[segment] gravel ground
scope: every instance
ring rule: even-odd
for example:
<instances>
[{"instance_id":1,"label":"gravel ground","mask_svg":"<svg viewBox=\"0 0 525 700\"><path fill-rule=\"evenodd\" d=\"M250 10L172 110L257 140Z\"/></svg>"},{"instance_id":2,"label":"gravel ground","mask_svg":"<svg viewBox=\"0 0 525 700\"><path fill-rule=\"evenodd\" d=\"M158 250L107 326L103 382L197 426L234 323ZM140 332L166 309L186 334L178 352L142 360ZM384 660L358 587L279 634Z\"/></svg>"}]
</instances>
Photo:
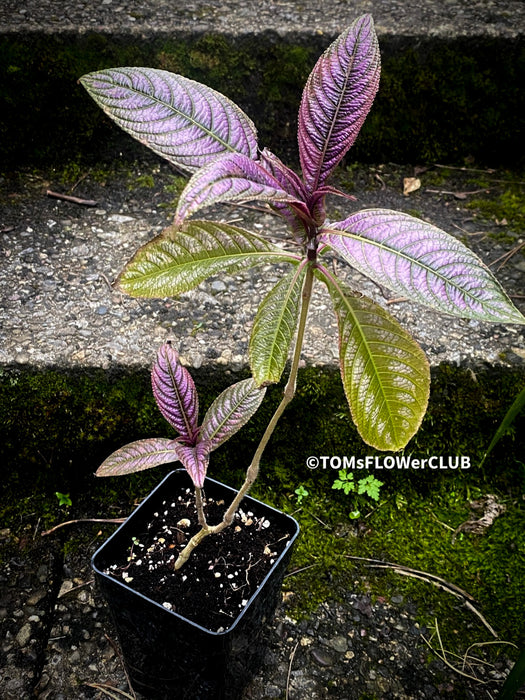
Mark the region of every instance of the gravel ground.
<instances>
[{"instance_id":1,"label":"gravel ground","mask_svg":"<svg viewBox=\"0 0 525 700\"><path fill-rule=\"evenodd\" d=\"M147 161L101 183L86 171L74 188L62 186L55 174L20 175L0 180L0 364L72 367L149 366L157 345L171 338L189 366L220 370L227 367L236 371L246 365L249 333L258 303L278 277L277 268L256 268L238 275L215 277L179 299L133 300L111 290L110 283L136 249L169 224L171 215L165 206L172 196L164 189L172 182L173 172L154 161ZM352 191L358 202L335 198L329 203L330 219L341 218L358 209L377 206L409 211L461 238L489 265L514 248L522 240L509 223L480 220L467 206L472 197L491 196L501 190L502 173L485 174L494 183L481 191L468 180L477 174L452 170L441 186L425 186L425 173L420 174L421 189L407 196L402 193L402 179L413 175L413 168L388 165L363 167L352 174ZM390 295L343 264L333 261L349 285L383 304L419 341L434 366L444 361L455 364L488 362L494 365L520 363L525 352L524 327L484 323L447 317L407 302L393 301ZM309 364L334 365L337 357L337 329L325 288L317 284L303 358ZM286 232L277 217L249 209L224 207L210 214L283 241ZM525 261L521 251L502 267L494 267L497 277L522 311L525 307ZM95 206L85 206L45 196L48 189L61 192L97 202ZM153 187L140 186L146 181L155 183Z\"/></svg>"},{"instance_id":2,"label":"gravel ground","mask_svg":"<svg viewBox=\"0 0 525 700\"><path fill-rule=\"evenodd\" d=\"M293 596L293 575L284 584L289 589L268 632L269 644L263 667L243 695L244 700L258 700L262 698L297 698L356 700L366 697L388 700L426 700L435 698L477 700L488 700L494 697L510 667L504 656L494 667L484 666L476 668L477 682L453 672L429 652L423 637L430 639L430 631L418 624L416 607L401 595L371 601L371 595L351 592L355 584L351 580L344 591L334 589L334 600L327 600L312 614L298 622L286 613ZM104 684L129 692L108 610L94 586L87 560L102 538L76 540L76 553L61 555L65 537L77 535L79 527L42 539L37 527L26 529L27 539L23 545L6 530L2 531L2 544L10 555L0 575L0 622L2 630L0 684L4 700L17 700L35 697L41 700L83 700L107 697L103 690L94 686ZM366 570L356 570L355 588L366 579Z\"/></svg>"},{"instance_id":3,"label":"gravel ground","mask_svg":"<svg viewBox=\"0 0 525 700\"><path fill-rule=\"evenodd\" d=\"M58 33L71 31L82 32L115 29L119 32L156 32L181 31L200 32L212 29L234 35L249 32L259 32L261 28L281 34L311 32L337 34L348 19L369 11L374 17L379 34L420 35L435 37L468 36L496 36L515 37L522 32L525 15L525 8L521 0L423 0L417 3L408 3L401 0L354 0L350 7L346 0L321 1L317 0L266 0L241 3L236 0L192 0L175 9L169 0L103 0L97 3L85 2L68 3L61 0L24 0L23 5L16 0L3 0L0 10L0 25L5 33L26 31Z\"/></svg>"}]
</instances>

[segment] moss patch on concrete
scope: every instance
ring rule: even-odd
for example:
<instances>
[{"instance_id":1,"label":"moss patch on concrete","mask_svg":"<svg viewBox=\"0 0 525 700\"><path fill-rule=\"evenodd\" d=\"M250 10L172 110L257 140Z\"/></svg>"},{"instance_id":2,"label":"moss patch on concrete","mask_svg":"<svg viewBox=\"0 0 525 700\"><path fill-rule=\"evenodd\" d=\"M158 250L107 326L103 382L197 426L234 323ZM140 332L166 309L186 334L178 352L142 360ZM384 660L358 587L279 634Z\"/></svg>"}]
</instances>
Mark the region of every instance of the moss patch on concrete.
<instances>
[{"instance_id":1,"label":"moss patch on concrete","mask_svg":"<svg viewBox=\"0 0 525 700\"><path fill-rule=\"evenodd\" d=\"M348 518L355 505L351 497L331 489L337 472L329 468L312 471L305 465L308 455L361 457L378 454L363 444L349 419L338 373L310 367L301 373L297 397L286 412L264 457L261 477L252 494L297 516L303 528L291 569L299 571L287 579L286 586L293 594L295 614L301 615L348 586L385 598L400 593L415 599L427 626L437 616L447 644L456 649L467 639L488 639L487 633L471 613L465 613L457 599L426 584L393 574L369 570L347 557L362 556L391 561L441 576L474 596L481 611L504 639L520 644L524 642L520 605L525 567L524 511L525 475L525 416L521 415L482 469L478 466L490 439L518 391L525 385L525 376L521 370L483 370L474 376L470 370L445 365L434 371L430 407L420 431L404 452L418 457L464 455L470 458L469 470L385 470L373 472L384 482L379 503L363 508L360 521ZM147 436L172 434L152 401L148 372L39 372L4 367L0 383L0 457L9 467L4 483L1 520L23 542L24 532L40 520L40 530L70 518L125 515L172 467L148 471L121 479L97 479L92 475L100 462L114 449L127 442ZM264 425L280 398L280 387L273 387L257 415L242 431L213 455L209 475L238 487ZM452 538L453 530L470 516L469 501L492 492L508 509L483 535L464 533ZM202 412L224 386L225 376L195 372L202 400ZM54 492L68 493L73 504L67 508L60 506ZM302 484L309 493L299 506L294 492Z\"/></svg>"},{"instance_id":2,"label":"moss patch on concrete","mask_svg":"<svg viewBox=\"0 0 525 700\"><path fill-rule=\"evenodd\" d=\"M0 125L0 158L7 168L30 164L58 163L79 155L89 160L112 157L121 152L136 154L139 147L112 126L76 81L84 73L113 66L144 65L175 71L214 87L238 102L257 123L261 142L284 157L296 152L296 115L305 79L330 38L306 36L281 38L272 33L234 37L207 34L158 36L141 39L136 36L111 36L95 33L80 36L66 33L50 36L32 34L0 37L0 102L3 110ZM525 118L524 95L525 49L522 41L476 40L462 38L446 43L428 39L383 37L380 41L383 59L382 83L376 101L351 158L368 161L436 161L461 162L469 156L486 163L515 163L520 157L520 136Z\"/></svg>"},{"instance_id":3,"label":"moss patch on concrete","mask_svg":"<svg viewBox=\"0 0 525 700\"><path fill-rule=\"evenodd\" d=\"M498 228L504 229L504 236L508 227L517 236L522 237L525 232L525 173L513 174L507 173L506 181L500 182L496 190L489 191L481 198L474 198L467 206L478 215L491 221L495 226L494 236L498 237Z\"/></svg>"}]
</instances>

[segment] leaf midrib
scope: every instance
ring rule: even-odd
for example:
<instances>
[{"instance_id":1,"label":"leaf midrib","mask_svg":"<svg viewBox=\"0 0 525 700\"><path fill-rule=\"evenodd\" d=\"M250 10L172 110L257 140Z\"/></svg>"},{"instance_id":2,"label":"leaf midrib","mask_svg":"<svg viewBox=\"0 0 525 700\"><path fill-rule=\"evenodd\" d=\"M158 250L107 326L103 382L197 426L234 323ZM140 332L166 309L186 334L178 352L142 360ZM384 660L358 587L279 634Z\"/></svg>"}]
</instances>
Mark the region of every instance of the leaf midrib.
<instances>
[{"instance_id":1,"label":"leaf midrib","mask_svg":"<svg viewBox=\"0 0 525 700\"><path fill-rule=\"evenodd\" d=\"M461 293L473 302L486 308L486 302L469 293L469 291L458 285L435 269L392 247L389 247L382 242L372 240L359 235L337 229L326 229L322 232L329 236L334 235L355 240L362 244L366 244L394 255L418 267L428 273L430 273L449 286ZM421 300L425 300L427 304L433 304L421 292L417 292L418 296ZM459 308L456 303L450 300L450 296L447 292L447 297L454 308ZM468 308L469 313L477 313L474 309ZM344 253L336 248L335 252L344 255ZM403 285L404 289L412 289L407 285ZM364 265L361 269L366 269ZM435 294L432 298L437 298ZM441 304L446 304L443 300ZM452 314L453 310L448 312Z\"/></svg>"},{"instance_id":2,"label":"leaf midrib","mask_svg":"<svg viewBox=\"0 0 525 700\"><path fill-rule=\"evenodd\" d=\"M374 374L377 378L377 383L379 384L383 403L390 407L391 401L386 394L386 390L379 375L380 374L372 353L370 347L356 313L350 304L342 288L332 280L327 280L333 289L338 295L339 299L351 315L353 322L353 327L356 328L366 349L368 358L374 369ZM397 446L399 443L399 434L393 419L394 415L390 408L388 410L388 419ZM412 367L419 375L421 373L414 367ZM401 403L399 400L397 403Z\"/></svg>"},{"instance_id":3,"label":"leaf midrib","mask_svg":"<svg viewBox=\"0 0 525 700\"><path fill-rule=\"evenodd\" d=\"M172 110L175 114L188 120L192 125L201 129L202 131L229 151L233 153L241 152L226 141L219 137L217 134L197 120L181 110L151 94L139 90L133 86L132 87L120 85L115 81L110 79L111 85L125 89L136 95L145 96L160 105ZM116 121L116 116L101 99L100 103L105 112ZM150 81L150 77L145 73L141 73ZM124 121L129 121L119 117L118 119ZM190 100L193 105L193 100L190 95ZM95 91L89 91L93 95Z\"/></svg>"},{"instance_id":4,"label":"leaf midrib","mask_svg":"<svg viewBox=\"0 0 525 700\"><path fill-rule=\"evenodd\" d=\"M304 267L295 271L291 281L286 292L284 302L281 306L278 316L278 322L274 326L274 332L269 334L271 348L266 355L266 360L261 363L266 369L265 376L269 375L271 371L271 366L276 364L275 357L280 351L280 347L277 339L278 331L286 315L290 314L288 306L296 285L300 279L300 275L304 272L305 268ZM276 352L274 352L274 348L278 348Z\"/></svg>"}]
</instances>

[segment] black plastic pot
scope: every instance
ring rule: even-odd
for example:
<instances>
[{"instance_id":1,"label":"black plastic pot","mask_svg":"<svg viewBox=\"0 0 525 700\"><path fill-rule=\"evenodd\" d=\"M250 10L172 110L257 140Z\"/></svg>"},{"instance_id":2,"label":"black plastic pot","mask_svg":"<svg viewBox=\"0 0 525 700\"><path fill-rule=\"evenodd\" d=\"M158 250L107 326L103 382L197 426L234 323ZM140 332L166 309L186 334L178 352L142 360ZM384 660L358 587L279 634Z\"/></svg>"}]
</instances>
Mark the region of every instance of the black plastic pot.
<instances>
[{"instance_id":1,"label":"black plastic pot","mask_svg":"<svg viewBox=\"0 0 525 700\"><path fill-rule=\"evenodd\" d=\"M242 508L248 508L257 515L277 519L286 524L290 534L289 544L276 561L271 570L230 627L224 632L210 631L126 586L124 582L104 572L113 563L118 553L127 550L131 537L141 530L165 499L171 498L192 484L185 470L176 470L168 475L123 524L95 553L91 562L97 583L110 608L117 631L127 670L134 690L156 700L174 700L189 698L193 700L238 699L243 689L258 669L265 651L267 631L265 622L273 617L280 595L280 591L285 571L291 557L292 545L300 530L296 520L248 496L243 501ZM208 477L205 482L205 490L208 496L231 500L235 493L233 489Z\"/></svg>"}]
</instances>

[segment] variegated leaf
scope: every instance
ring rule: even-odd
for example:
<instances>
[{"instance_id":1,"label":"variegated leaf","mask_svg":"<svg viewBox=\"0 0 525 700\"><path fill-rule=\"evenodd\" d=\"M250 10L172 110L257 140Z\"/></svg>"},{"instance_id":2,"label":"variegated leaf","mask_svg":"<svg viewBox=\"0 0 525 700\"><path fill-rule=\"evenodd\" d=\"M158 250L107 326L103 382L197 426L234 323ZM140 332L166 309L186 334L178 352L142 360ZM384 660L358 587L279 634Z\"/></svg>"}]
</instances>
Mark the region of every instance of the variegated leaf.
<instances>
[{"instance_id":1,"label":"variegated leaf","mask_svg":"<svg viewBox=\"0 0 525 700\"><path fill-rule=\"evenodd\" d=\"M474 253L451 235L419 219L397 211L377 209L357 212L344 221L331 224L320 236L321 241L327 243L351 265L376 282L403 296L449 314L486 321L518 323L525 323L525 319L514 306L490 271Z\"/></svg>"},{"instance_id":2,"label":"variegated leaf","mask_svg":"<svg viewBox=\"0 0 525 700\"><path fill-rule=\"evenodd\" d=\"M239 382L229 387L220 394L211 405L204 418L201 428L201 439L211 444L211 450L214 450L239 430L253 415L259 407L264 397L266 389L258 387L251 378Z\"/></svg>"},{"instance_id":3,"label":"variegated leaf","mask_svg":"<svg viewBox=\"0 0 525 700\"><path fill-rule=\"evenodd\" d=\"M279 381L284 370L289 354L290 346L295 333L299 316L302 289L306 267L302 267L291 272L281 279L278 283L267 295L258 308L251 335L249 351L252 374L255 381L259 386Z\"/></svg>"},{"instance_id":4,"label":"variegated leaf","mask_svg":"<svg viewBox=\"0 0 525 700\"><path fill-rule=\"evenodd\" d=\"M178 457L174 451L175 442L171 439L161 438L151 438L137 441L128 444L111 454L97 470L96 476L116 476L128 474L177 461Z\"/></svg>"},{"instance_id":5,"label":"variegated leaf","mask_svg":"<svg viewBox=\"0 0 525 700\"><path fill-rule=\"evenodd\" d=\"M294 196L283 189L278 181L258 163L240 154L232 154L217 159L193 175L180 196L175 216L175 222L179 224L187 217L201 209L222 202L242 202L258 200L268 202L296 202L301 205Z\"/></svg>"},{"instance_id":6,"label":"variegated leaf","mask_svg":"<svg viewBox=\"0 0 525 700\"><path fill-rule=\"evenodd\" d=\"M403 448L417 431L425 414L429 395L430 379L429 365L422 350L410 335L382 308L366 297L357 297L351 290L323 275L333 301L339 328L339 347L342 381L353 419L363 440L369 445L382 450L398 450Z\"/></svg>"},{"instance_id":7,"label":"variegated leaf","mask_svg":"<svg viewBox=\"0 0 525 700\"><path fill-rule=\"evenodd\" d=\"M188 370L179 363L179 355L170 343L165 343L159 349L151 374L152 388L155 399L162 414L170 424L179 433L185 444L194 444L198 430L198 411L199 405L197 391L193 380Z\"/></svg>"},{"instance_id":8,"label":"variegated leaf","mask_svg":"<svg viewBox=\"0 0 525 700\"><path fill-rule=\"evenodd\" d=\"M193 446L188 446L177 443L175 446L175 455L183 465L192 479L196 487L202 488L206 474L209 462L209 458L211 447L209 441L202 441Z\"/></svg>"},{"instance_id":9,"label":"variegated leaf","mask_svg":"<svg viewBox=\"0 0 525 700\"><path fill-rule=\"evenodd\" d=\"M189 172L193 172L221 154L238 152L255 159L257 153L257 133L252 122L239 107L223 95L204 85L184 77L159 69L136 67L122 67L102 70L85 75L79 80L91 96L110 118L133 137L170 162Z\"/></svg>"},{"instance_id":10,"label":"variegated leaf","mask_svg":"<svg viewBox=\"0 0 525 700\"><path fill-rule=\"evenodd\" d=\"M380 59L378 44L371 16L365 15L352 23L348 30L341 34L319 59L306 83L300 107L298 133L300 158L303 175L308 191L312 193L324 184L336 166L353 144L370 109L379 85Z\"/></svg>"},{"instance_id":11,"label":"variegated leaf","mask_svg":"<svg viewBox=\"0 0 525 700\"><path fill-rule=\"evenodd\" d=\"M181 294L193 289L210 276L217 274L223 275L270 262L283 262L298 263L294 255L285 252L252 233L228 224L205 221L188 220L181 229L170 227L159 236L141 248L126 266L117 281L118 288L132 296L155 298Z\"/></svg>"}]
</instances>

